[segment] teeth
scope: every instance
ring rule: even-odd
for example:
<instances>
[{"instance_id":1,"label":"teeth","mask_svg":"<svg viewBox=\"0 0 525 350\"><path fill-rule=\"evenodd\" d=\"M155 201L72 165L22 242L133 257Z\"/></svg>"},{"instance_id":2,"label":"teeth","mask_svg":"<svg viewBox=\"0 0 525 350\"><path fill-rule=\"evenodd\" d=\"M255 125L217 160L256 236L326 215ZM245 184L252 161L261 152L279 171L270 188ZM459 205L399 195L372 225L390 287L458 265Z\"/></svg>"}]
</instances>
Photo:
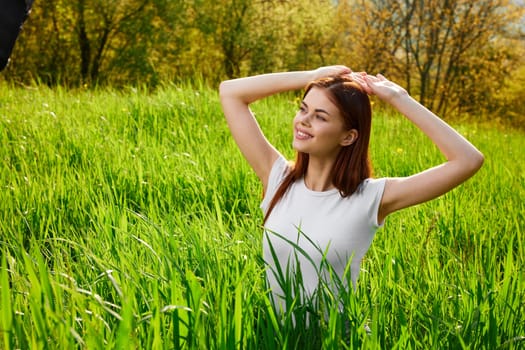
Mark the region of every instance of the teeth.
<instances>
[{"instance_id":1,"label":"teeth","mask_svg":"<svg viewBox=\"0 0 525 350\"><path fill-rule=\"evenodd\" d=\"M310 137L310 135L300 131L297 131L297 135L300 137Z\"/></svg>"}]
</instances>

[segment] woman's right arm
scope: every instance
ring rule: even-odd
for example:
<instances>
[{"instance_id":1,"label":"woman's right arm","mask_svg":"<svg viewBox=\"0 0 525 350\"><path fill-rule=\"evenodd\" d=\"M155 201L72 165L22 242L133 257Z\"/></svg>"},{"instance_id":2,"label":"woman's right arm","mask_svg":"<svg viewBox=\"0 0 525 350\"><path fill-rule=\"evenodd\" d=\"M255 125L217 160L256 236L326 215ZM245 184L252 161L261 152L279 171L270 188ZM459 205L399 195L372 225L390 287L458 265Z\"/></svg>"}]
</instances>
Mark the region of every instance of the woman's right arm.
<instances>
[{"instance_id":1,"label":"woman's right arm","mask_svg":"<svg viewBox=\"0 0 525 350\"><path fill-rule=\"evenodd\" d=\"M344 66L331 66L309 71L286 72L266 74L224 81L220 85L219 91L222 108L229 127L233 137L242 153L261 181L265 190L271 169L279 153L268 141L262 132L253 114L249 108L249 104L265 97L281 92L301 89L312 80L326 76L331 76L351 73L350 69Z\"/></svg>"}]
</instances>

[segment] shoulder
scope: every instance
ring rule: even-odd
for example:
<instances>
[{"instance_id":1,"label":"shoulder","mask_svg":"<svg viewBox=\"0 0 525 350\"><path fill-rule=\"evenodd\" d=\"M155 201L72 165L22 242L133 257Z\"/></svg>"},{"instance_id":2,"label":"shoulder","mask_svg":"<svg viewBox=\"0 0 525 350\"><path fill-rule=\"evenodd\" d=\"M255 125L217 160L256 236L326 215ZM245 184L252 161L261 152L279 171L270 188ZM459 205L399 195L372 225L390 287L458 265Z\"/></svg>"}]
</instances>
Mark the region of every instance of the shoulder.
<instances>
[{"instance_id":1,"label":"shoulder","mask_svg":"<svg viewBox=\"0 0 525 350\"><path fill-rule=\"evenodd\" d=\"M366 178L359 186L357 192L359 194L363 194L380 193L382 196L387 180L387 178Z\"/></svg>"},{"instance_id":2,"label":"shoulder","mask_svg":"<svg viewBox=\"0 0 525 350\"><path fill-rule=\"evenodd\" d=\"M360 186L358 192L360 192L361 201L359 202L362 204L363 208L367 210L369 221L372 226L377 227L382 226L384 219L380 214L381 204L385 190L387 178L368 178L363 181Z\"/></svg>"},{"instance_id":3,"label":"shoulder","mask_svg":"<svg viewBox=\"0 0 525 350\"><path fill-rule=\"evenodd\" d=\"M273 164L270 172L269 179L273 177L278 178L285 177L289 171L291 167L291 162L289 161L280 154L279 155Z\"/></svg>"},{"instance_id":4,"label":"shoulder","mask_svg":"<svg viewBox=\"0 0 525 350\"><path fill-rule=\"evenodd\" d=\"M378 209L382 201L383 196L385 191L387 180L386 178L366 178L360 185L357 191L356 196L360 202L365 207Z\"/></svg>"},{"instance_id":5,"label":"shoulder","mask_svg":"<svg viewBox=\"0 0 525 350\"><path fill-rule=\"evenodd\" d=\"M279 154L279 155L272 165L269 176L267 180L267 185L264 189L264 196L263 200L262 207L265 207L273 197L275 193L284 179L291 169L292 163L283 156Z\"/></svg>"},{"instance_id":6,"label":"shoulder","mask_svg":"<svg viewBox=\"0 0 525 350\"><path fill-rule=\"evenodd\" d=\"M267 181L267 187L265 190L265 192L271 191L273 187L274 188L278 187L283 180L290 171L292 166L292 162L288 161L280 153L272 165Z\"/></svg>"}]
</instances>

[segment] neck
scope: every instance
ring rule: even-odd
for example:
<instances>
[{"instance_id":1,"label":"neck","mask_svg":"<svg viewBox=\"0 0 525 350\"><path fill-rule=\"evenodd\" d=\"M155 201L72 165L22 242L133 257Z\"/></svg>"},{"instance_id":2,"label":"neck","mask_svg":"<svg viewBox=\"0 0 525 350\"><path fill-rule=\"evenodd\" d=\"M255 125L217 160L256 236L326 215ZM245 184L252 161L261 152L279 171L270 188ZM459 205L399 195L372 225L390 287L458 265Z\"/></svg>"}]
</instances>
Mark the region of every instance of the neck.
<instances>
[{"instance_id":1,"label":"neck","mask_svg":"<svg viewBox=\"0 0 525 350\"><path fill-rule=\"evenodd\" d=\"M313 159L310 157L307 170L305 176L304 181L307 188L313 191L324 191L329 190L334 188L332 181L332 175L333 161L321 161L317 159Z\"/></svg>"}]
</instances>

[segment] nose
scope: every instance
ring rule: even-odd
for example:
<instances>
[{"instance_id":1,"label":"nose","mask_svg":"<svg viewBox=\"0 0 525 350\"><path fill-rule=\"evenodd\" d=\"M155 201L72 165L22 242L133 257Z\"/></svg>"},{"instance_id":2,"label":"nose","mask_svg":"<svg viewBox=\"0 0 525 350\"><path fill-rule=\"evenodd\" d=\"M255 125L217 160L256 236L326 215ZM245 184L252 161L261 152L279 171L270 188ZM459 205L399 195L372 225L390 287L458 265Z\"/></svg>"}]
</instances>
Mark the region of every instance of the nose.
<instances>
[{"instance_id":1,"label":"nose","mask_svg":"<svg viewBox=\"0 0 525 350\"><path fill-rule=\"evenodd\" d=\"M309 125L311 120L312 114L308 113L300 113L298 117L298 121L302 124L305 125Z\"/></svg>"}]
</instances>

